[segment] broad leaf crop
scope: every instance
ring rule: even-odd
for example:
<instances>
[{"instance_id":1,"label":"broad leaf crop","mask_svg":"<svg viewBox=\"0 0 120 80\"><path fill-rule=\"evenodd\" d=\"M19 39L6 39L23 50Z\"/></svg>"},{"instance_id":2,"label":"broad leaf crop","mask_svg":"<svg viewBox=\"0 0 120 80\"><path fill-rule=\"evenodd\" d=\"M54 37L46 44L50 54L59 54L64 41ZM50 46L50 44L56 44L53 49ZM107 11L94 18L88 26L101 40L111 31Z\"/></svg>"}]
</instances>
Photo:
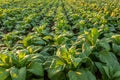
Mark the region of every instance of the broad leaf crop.
<instances>
[{"instance_id":1,"label":"broad leaf crop","mask_svg":"<svg viewBox=\"0 0 120 80\"><path fill-rule=\"evenodd\" d=\"M120 0L6 0L0 0L0 80L120 80Z\"/></svg>"}]
</instances>

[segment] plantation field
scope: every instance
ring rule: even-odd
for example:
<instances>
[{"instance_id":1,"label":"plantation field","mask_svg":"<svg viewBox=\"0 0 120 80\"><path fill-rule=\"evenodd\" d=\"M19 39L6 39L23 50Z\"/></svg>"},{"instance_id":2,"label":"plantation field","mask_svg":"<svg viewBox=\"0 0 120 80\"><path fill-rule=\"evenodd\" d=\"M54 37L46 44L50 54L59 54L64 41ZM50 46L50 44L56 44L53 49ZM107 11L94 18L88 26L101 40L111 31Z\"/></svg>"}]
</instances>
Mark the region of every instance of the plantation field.
<instances>
[{"instance_id":1,"label":"plantation field","mask_svg":"<svg viewBox=\"0 0 120 80\"><path fill-rule=\"evenodd\" d=\"M120 80L120 0L0 0L0 80Z\"/></svg>"}]
</instances>

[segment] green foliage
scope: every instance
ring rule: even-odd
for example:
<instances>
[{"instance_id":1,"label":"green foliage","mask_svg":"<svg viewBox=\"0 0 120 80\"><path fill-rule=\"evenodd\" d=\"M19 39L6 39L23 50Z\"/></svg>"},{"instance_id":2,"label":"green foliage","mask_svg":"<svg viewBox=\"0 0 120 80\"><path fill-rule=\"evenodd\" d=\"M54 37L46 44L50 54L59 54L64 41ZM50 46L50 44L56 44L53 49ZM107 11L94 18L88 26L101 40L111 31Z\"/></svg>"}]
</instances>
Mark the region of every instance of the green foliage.
<instances>
[{"instance_id":1,"label":"green foliage","mask_svg":"<svg viewBox=\"0 0 120 80\"><path fill-rule=\"evenodd\" d=\"M69 80L81 80L79 79L84 80L96 80L95 76L89 71L87 70L82 69L84 70L69 71L68 76L69 76Z\"/></svg>"},{"instance_id":2,"label":"green foliage","mask_svg":"<svg viewBox=\"0 0 120 80\"><path fill-rule=\"evenodd\" d=\"M120 0L4 0L0 0L0 80L120 80Z\"/></svg>"}]
</instances>

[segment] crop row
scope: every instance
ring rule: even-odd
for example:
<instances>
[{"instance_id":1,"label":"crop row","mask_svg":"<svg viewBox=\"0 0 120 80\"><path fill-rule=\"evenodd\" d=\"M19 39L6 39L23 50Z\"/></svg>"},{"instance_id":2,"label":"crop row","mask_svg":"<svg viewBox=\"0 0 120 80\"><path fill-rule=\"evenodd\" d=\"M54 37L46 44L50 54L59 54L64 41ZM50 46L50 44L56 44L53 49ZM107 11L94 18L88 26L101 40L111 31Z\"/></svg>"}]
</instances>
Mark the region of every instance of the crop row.
<instances>
[{"instance_id":1,"label":"crop row","mask_svg":"<svg viewBox=\"0 0 120 80\"><path fill-rule=\"evenodd\" d=\"M4 1L0 3L0 80L120 80L120 49L119 51L120 45L120 4L119 0L88 0L34 0L36 1L28 0L9 0L5 2Z\"/></svg>"}]
</instances>

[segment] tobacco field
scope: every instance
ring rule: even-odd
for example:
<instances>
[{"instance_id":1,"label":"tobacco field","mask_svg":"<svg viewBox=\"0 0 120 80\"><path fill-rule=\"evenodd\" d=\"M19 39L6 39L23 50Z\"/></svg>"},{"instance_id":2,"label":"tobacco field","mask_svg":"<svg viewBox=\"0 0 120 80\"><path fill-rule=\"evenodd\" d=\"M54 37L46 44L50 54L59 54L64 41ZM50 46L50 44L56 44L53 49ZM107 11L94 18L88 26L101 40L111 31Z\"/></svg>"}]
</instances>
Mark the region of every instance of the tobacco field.
<instances>
[{"instance_id":1,"label":"tobacco field","mask_svg":"<svg viewBox=\"0 0 120 80\"><path fill-rule=\"evenodd\" d=\"M0 80L120 80L120 0L0 0Z\"/></svg>"}]
</instances>

